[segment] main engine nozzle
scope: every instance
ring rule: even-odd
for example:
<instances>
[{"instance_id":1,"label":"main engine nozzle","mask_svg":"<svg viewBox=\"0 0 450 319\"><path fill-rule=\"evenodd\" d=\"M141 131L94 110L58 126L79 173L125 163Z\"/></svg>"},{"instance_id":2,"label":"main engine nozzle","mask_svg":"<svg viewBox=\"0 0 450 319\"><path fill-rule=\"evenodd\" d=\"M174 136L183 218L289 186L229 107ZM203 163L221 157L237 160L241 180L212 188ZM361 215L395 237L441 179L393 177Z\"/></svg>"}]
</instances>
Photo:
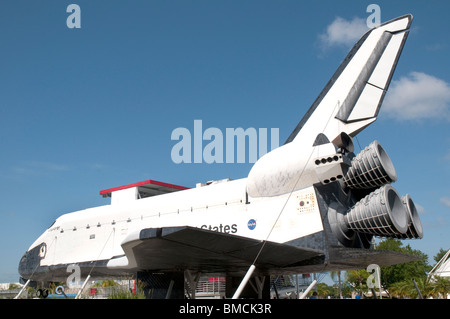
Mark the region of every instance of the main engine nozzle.
<instances>
[{"instance_id":1,"label":"main engine nozzle","mask_svg":"<svg viewBox=\"0 0 450 319\"><path fill-rule=\"evenodd\" d=\"M379 143L378 141L374 141L357 155L357 156L352 159L350 168L344 178L344 182L346 186L352 189L372 189L397 181L397 175L393 164L385 150Z\"/></svg>"},{"instance_id":2,"label":"main engine nozzle","mask_svg":"<svg viewBox=\"0 0 450 319\"><path fill-rule=\"evenodd\" d=\"M407 210L408 214L407 213L408 221L408 228L405 234L399 234L396 238L405 239L416 239L423 238L423 230L421 222L415 205L409 194L407 194L401 198L403 204Z\"/></svg>"},{"instance_id":3,"label":"main engine nozzle","mask_svg":"<svg viewBox=\"0 0 450 319\"><path fill-rule=\"evenodd\" d=\"M371 193L356 203L354 207L350 209L344 217L345 227L352 230L360 233L376 235L380 236L393 237L406 233L408 226L408 219L406 207L403 203L396 190L389 183Z\"/></svg>"},{"instance_id":4,"label":"main engine nozzle","mask_svg":"<svg viewBox=\"0 0 450 319\"><path fill-rule=\"evenodd\" d=\"M391 183L397 181L397 175L391 160L384 149L378 142L374 141L351 160L350 166L345 174L341 184L344 191L349 197L345 200L335 197L336 200L331 200L328 206L328 220L332 230L339 242L348 247L367 247L371 236L377 236L404 239L423 238L423 230L417 210L410 196L400 197ZM346 188L351 189L347 194Z\"/></svg>"}]
</instances>

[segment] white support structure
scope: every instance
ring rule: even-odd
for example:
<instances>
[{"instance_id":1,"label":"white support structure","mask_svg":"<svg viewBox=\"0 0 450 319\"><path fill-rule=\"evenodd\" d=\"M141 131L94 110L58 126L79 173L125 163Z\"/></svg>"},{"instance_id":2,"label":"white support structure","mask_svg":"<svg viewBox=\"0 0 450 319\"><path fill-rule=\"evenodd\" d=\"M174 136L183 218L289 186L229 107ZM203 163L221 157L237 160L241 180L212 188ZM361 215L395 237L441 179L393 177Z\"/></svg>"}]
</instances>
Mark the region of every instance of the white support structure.
<instances>
[{"instance_id":1,"label":"white support structure","mask_svg":"<svg viewBox=\"0 0 450 319\"><path fill-rule=\"evenodd\" d=\"M299 299L305 299L305 298L313 287L317 284L317 280L314 280L310 285L300 297Z\"/></svg>"},{"instance_id":2,"label":"white support structure","mask_svg":"<svg viewBox=\"0 0 450 319\"><path fill-rule=\"evenodd\" d=\"M18 299L23 292L29 284L31 280L29 279L28 279L24 286L22 288L19 292L14 298L14 299Z\"/></svg>"},{"instance_id":3,"label":"white support structure","mask_svg":"<svg viewBox=\"0 0 450 319\"><path fill-rule=\"evenodd\" d=\"M233 299L238 299L239 297L246 285L254 271L256 267L254 266L256 265L251 265L249 269L243 279L232 298Z\"/></svg>"},{"instance_id":4,"label":"white support structure","mask_svg":"<svg viewBox=\"0 0 450 319\"><path fill-rule=\"evenodd\" d=\"M79 299L81 295L81 294L88 282L90 278L90 275L88 275L79 291L78 292L75 298L75 299Z\"/></svg>"}]
</instances>

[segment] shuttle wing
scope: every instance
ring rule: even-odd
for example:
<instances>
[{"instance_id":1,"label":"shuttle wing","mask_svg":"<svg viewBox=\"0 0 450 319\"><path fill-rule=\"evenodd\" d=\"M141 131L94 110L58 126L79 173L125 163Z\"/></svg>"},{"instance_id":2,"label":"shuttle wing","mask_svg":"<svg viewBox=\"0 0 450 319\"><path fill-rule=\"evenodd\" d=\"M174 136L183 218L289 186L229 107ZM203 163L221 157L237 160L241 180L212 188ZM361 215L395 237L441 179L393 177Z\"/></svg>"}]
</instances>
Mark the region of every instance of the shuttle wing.
<instances>
[{"instance_id":1,"label":"shuttle wing","mask_svg":"<svg viewBox=\"0 0 450 319\"><path fill-rule=\"evenodd\" d=\"M370 124L375 121L381 105L388 88L394 71L406 40L412 20L412 15L406 15L385 23L369 31L358 41L295 129L287 139L286 144L298 139L303 139L309 137L314 138L321 133L333 141L342 131L353 137Z\"/></svg>"},{"instance_id":2,"label":"shuttle wing","mask_svg":"<svg viewBox=\"0 0 450 319\"><path fill-rule=\"evenodd\" d=\"M415 257L395 252L353 249L338 247L331 247L326 250L315 250L288 243L280 244L268 241L264 241L209 230L186 226L176 227L152 228L140 230L139 239L125 241L122 245L128 259L139 269L163 271L172 271L176 269L193 269L203 272L225 272L229 274L244 274L248 269L248 265L253 263L257 255L256 267L260 273L273 274L287 271L304 273L325 271L326 267L342 266L346 269L360 269L362 264L376 263L383 266L415 260Z\"/></svg>"},{"instance_id":3,"label":"shuttle wing","mask_svg":"<svg viewBox=\"0 0 450 319\"><path fill-rule=\"evenodd\" d=\"M308 260L321 257L322 252L286 245L263 241L194 227L183 226L179 227L151 228L141 230L138 240L125 241L122 245L128 259L132 259L138 268L145 269L171 270L176 269L196 269L206 272L241 272L246 270L258 254L264 243L264 248L258 258L257 266L260 270L275 269L301 263L309 264Z\"/></svg>"}]
</instances>

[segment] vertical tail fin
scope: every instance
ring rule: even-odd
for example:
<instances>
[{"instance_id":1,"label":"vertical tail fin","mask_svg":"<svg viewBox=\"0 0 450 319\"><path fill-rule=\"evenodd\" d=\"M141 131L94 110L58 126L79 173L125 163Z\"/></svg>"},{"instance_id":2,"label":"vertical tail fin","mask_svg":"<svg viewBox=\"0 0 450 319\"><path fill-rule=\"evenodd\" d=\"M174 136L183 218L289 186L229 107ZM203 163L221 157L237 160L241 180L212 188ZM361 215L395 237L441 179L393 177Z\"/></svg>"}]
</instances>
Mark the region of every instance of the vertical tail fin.
<instances>
[{"instance_id":1,"label":"vertical tail fin","mask_svg":"<svg viewBox=\"0 0 450 319\"><path fill-rule=\"evenodd\" d=\"M394 71L406 40L412 20L412 15L406 15L385 23L367 32L355 45L303 118L289 137L285 143L289 143L298 138L305 139L311 139L312 143L318 134L322 133L330 140L334 140L340 133L344 132L351 136L355 136L368 125L375 121L381 105L388 88Z\"/></svg>"}]
</instances>

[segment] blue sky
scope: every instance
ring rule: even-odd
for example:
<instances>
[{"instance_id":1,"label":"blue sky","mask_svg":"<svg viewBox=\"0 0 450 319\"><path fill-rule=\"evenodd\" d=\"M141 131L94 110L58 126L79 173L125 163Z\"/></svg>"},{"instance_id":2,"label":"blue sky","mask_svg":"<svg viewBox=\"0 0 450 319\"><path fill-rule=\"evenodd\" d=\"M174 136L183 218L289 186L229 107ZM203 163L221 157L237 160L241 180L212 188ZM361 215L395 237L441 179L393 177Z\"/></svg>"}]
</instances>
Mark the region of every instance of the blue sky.
<instances>
[{"instance_id":1,"label":"blue sky","mask_svg":"<svg viewBox=\"0 0 450 319\"><path fill-rule=\"evenodd\" d=\"M197 183L215 179L246 177L252 163L176 164L171 160L171 149L177 143L170 138L174 129L183 127L193 131L194 120L202 119L203 128L216 127L225 132L225 128L279 128L280 144L288 137L361 34L366 30L367 6L371 3L379 4L382 23L410 12L414 17L412 28L378 120L359 135L355 142L357 151L376 139L384 146L396 166L398 180L394 185L401 194L409 193L418 206L424 229L424 239L404 242L429 255L429 261L441 248L450 249L450 76L449 3L445 1L260 1L81 1L20 1L0 0L0 183L0 282L18 281L17 265L22 255L34 240L61 214L109 203L98 194L100 190L149 179L192 187ZM73 2L81 7L81 28L68 29L66 8Z\"/></svg>"}]
</instances>

